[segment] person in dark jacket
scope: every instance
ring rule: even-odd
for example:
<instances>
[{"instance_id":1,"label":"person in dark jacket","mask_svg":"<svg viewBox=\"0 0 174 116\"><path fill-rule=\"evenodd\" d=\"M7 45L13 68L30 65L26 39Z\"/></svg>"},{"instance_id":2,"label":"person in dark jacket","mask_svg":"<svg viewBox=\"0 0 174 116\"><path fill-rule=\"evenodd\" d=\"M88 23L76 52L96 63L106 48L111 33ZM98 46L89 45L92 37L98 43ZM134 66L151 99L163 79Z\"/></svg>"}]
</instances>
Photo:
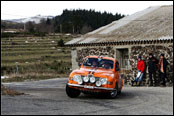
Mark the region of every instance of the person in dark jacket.
<instances>
[{"instance_id":1,"label":"person in dark jacket","mask_svg":"<svg viewBox=\"0 0 174 116\"><path fill-rule=\"evenodd\" d=\"M160 60L158 66L160 73L160 77L163 82L162 85L165 86L166 86L165 77L166 79L166 69L168 64L169 64L167 60L166 59L165 57L164 59L164 54L161 54L160 56Z\"/></svg>"},{"instance_id":2,"label":"person in dark jacket","mask_svg":"<svg viewBox=\"0 0 174 116\"><path fill-rule=\"evenodd\" d=\"M150 82L150 86L153 86L152 74L153 76L154 81L155 83L155 87L157 84L156 73L157 69L158 61L153 55L151 52L149 55L148 64L147 62L148 66L149 78Z\"/></svg>"}]
</instances>

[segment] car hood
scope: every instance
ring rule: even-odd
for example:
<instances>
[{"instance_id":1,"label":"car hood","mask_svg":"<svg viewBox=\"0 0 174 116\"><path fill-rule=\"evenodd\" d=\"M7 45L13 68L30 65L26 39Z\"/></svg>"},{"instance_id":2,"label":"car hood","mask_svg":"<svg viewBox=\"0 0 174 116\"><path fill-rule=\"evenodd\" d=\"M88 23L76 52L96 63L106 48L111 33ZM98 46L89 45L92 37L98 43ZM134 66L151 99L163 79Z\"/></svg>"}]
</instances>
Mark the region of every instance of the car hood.
<instances>
[{"instance_id":1,"label":"car hood","mask_svg":"<svg viewBox=\"0 0 174 116\"><path fill-rule=\"evenodd\" d=\"M84 76L89 74L93 74L95 78L96 77L104 77L113 76L113 71L112 70L108 70L99 68L79 68L81 69L77 69L72 72L74 74L84 75Z\"/></svg>"}]
</instances>

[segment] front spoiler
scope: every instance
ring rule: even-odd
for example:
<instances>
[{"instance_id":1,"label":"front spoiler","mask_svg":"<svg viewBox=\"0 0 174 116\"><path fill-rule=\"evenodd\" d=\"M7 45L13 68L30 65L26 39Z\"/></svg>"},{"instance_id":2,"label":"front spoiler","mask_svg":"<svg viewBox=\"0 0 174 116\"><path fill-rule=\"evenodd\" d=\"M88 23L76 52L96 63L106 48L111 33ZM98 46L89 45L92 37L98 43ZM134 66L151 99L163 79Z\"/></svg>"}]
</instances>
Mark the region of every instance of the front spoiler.
<instances>
[{"instance_id":1,"label":"front spoiler","mask_svg":"<svg viewBox=\"0 0 174 116\"><path fill-rule=\"evenodd\" d=\"M112 88L107 88L101 87L89 86L88 90L89 89L96 89L105 90L112 91L116 89ZM85 85L72 84L68 83L66 83L70 86L78 87L82 88L86 88ZM91 87L93 88L90 88Z\"/></svg>"}]
</instances>

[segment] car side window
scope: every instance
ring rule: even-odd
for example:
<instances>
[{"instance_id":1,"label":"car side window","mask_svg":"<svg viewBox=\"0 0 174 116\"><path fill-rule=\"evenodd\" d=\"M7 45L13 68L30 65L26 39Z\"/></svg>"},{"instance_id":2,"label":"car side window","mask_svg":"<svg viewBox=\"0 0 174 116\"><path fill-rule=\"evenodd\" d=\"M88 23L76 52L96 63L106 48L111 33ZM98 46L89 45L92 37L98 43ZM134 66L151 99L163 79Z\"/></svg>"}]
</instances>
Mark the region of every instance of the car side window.
<instances>
[{"instance_id":1,"label":"car side window","mask_svg":"<svg viewBox=\"0 0 174 116\"><path fill-rule=\"evenodd\" d=\"M115 71L119 71L120 70L119 67L119 62L117 61L115 65Z\"/></svg>"}]
</instances>

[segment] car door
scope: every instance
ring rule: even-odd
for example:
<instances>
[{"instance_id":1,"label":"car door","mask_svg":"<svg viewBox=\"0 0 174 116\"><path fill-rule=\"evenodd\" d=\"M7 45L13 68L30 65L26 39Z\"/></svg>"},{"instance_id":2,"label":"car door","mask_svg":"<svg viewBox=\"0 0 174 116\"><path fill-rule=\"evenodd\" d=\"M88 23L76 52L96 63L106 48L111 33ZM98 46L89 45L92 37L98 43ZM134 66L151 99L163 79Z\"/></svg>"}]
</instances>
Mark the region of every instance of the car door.
<instances>
[{"instance_id":1,"label":"car door","mask_svg":"<svg viewBox=\"0 0 174 116\"><path fill-rule=\"evenodd\" d=\"M121 79L120 70L119 63L120 62L116 61L115 66L115 72L116 80L118 84L118 88L121 88Z\"/></svg>"}]
</instances>

